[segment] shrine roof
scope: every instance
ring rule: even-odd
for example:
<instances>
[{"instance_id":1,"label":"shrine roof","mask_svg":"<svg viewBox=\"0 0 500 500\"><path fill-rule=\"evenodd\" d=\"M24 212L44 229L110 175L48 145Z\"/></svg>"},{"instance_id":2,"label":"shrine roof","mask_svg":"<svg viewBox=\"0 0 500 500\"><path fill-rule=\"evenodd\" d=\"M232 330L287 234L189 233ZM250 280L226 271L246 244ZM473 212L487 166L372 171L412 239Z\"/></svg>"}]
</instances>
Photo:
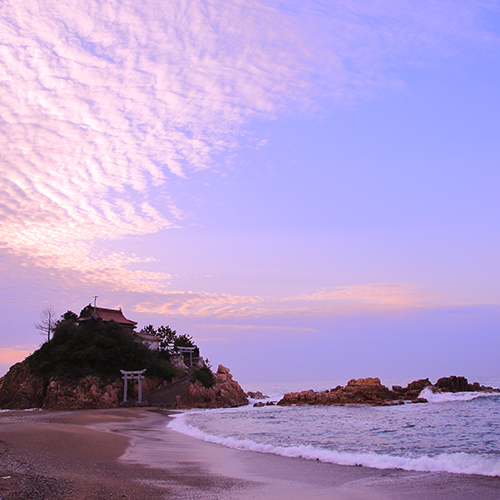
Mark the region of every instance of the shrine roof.
<instances>
[{"instance_id":1,"label":"shrine roof","mask_svg":"<svg viewBox=\"0 0 500 500\"><path fill-rule=\"evenodd\" d=\"M82 320L89 319L94 316L94 310L95 312L95 316L105 321L114 321L117 323L124 325L131 325L136 326L137 322L127 319L123 314L121 308L117 309L118 310L98 307L94 308L90 307L86 315L78 319Z\"/></svg>"}]
</instances>

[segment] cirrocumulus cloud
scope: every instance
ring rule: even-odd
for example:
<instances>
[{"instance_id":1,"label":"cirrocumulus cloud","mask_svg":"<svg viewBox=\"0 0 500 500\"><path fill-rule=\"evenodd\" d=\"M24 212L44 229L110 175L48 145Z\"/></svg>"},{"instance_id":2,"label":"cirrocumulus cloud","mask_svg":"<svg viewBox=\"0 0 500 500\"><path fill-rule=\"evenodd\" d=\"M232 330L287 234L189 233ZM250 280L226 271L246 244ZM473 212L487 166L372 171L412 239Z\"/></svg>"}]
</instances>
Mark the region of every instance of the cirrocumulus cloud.
<instances>
[{"instance_id":1,"label":"cirrocumulus cloud","mask_svg":"<svg viewBox=\"0 0 500 500\"><path fill-rule=\"evenodd\" d=\"M0 8L0 118L1 175L0 180L0 245L9 252L29 258L36 265L58 269L78 269L83 277L110 268L120 287L130 290L165 288L169 279L166 273L127 270L126 265L142 258L116 253L91 258L99 241L152 233L178 226L184 215L170 188L173 178L188 178L193 172L213 168L213 158L237 145L241 128L252 119L271 119L281 114L314 108L321 102L352 102L383 86L400 86L402 81L390 68L397 61L418 62L421 53L438 53L436 42L440 40L441 51L447 54L463 42L489 43L478 22L484 3L423 0L417 7L413 2L365 1L359 2L310 0L306 2L186 0L134 2L130 0L89 1L63 0L5 1Z\"/></svg>"}]
</instances>

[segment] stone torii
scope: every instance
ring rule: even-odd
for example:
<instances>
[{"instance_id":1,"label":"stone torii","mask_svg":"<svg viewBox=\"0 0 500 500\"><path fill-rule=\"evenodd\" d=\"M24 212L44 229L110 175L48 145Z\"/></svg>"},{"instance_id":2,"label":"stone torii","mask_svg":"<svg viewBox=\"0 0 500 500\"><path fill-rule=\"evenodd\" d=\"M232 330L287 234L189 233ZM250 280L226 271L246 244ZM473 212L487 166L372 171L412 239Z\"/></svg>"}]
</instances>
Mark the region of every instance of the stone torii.
<instances>
[{"instance_id":1,"label":"stone torii","mask_svg":"<svg viewBox=\"0 0 500 500\"><path fill-rule=\"evenodd\" d=\"M147 370L145 369L138 371L130 371L120 370L123 376L124 381L124 385L123 402L127 402L127 398L128 382L129 378L130 380L137 379L138 381L138 402L142 404L142 379L145 379L144 374Z\"/></svg>"},{"instance_id":2,"label":"stone torii","mask_svg":"<svg viewBox=\"0 0 500 500\"><path fill-rule=\"evenodd\" d=\"M196 348L194 347L185 347L177 346L178 351L182 354L187 353L189 353L190 357L190 367L194 366L193 365L193 353Z\"/></svg>"}]
</instances>

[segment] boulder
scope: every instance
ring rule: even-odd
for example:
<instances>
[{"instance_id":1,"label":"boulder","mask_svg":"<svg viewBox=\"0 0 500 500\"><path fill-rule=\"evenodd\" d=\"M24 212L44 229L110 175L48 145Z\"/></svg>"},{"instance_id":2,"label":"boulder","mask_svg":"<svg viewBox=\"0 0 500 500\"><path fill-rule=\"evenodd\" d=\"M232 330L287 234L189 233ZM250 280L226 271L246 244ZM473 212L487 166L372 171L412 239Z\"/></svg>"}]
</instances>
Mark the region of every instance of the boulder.
<instances>
[{"instance_id":1,"label":"boulder","mask_svg":"<svg viewBox=\"0 0 500 500\"><path fill-rule=\"evenodd\" d=\"M440 378L435 384L438 389L443 392L454 392L452 393L461 392L465 392L469 391L469 384L466 378L462 376L452 376Z\"/></svg>"},{"instance_id":2,"label":"boulder","mask_svg":"<svg viewBox=\"0 0 500 500\"><path fill-rule=\"evenodd\" d=\"M215 383L210 387L206 387L198 380L190 384L189 394L185 401L175 403L175 407L180 408L210 408L235 407L248 404L248 399L245 393L239 384L234 380L228 368L219 365L217 373L213 374Z\"/></svg>"},{"instance_id":3,"label":"boulder","mask_svg":"<svg viewBox=\"0 0 500 500\"><path fill-rule=\"evenodd\" d=\"M268 395L264 395L261 391L257 391L253 392L250 391L246 393L247 397L253 399L268 399L269 397Z\"/></svg>"},{"instance_id":4,"label":"boulder","mask_svg":"<svg viewBox=\"0 0 500 500\"><path fill-rule=\"evenodd\" d=\"M412 382L408 384L406 388L402 388L401 386L393 386L392 391L396 399L407 400L412 400L417 399L423 389L427 387L433 387L431 383L428 378L425 379L421 379Z\"/></svg>"}]
</instances>

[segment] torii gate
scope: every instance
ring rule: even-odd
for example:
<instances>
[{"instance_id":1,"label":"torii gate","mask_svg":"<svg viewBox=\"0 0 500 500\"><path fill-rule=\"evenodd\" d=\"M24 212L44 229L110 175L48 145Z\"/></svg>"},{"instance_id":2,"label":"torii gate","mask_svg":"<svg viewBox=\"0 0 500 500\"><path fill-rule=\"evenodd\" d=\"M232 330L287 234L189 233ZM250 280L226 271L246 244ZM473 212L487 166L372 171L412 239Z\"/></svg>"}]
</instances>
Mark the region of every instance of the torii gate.
<instances>
[{"instance_id":1,"label":"torii gate","mask_svg":"<svg viewBox=\"0 0 500 500\"><path fill-rule=\"evenodd\" d=\"M130 371L120 370L123 376L124 381L124 385L123 402L127 402L127 398L128 380L131 379L138 379L138 402L142 404L142 379L145 379L144 374L147 370L145 369L138 371Z\"/></svg>"},{"instance_id":2,"label":"torii gate","mask_svg":"<svg viewBox=\"0 0 500 500\"><path fill-rule=\"evenodd\" d=\"M194 347L185 347L177 346L177 348L181 354L188 353L189 353L190 357L190 367L194 366L193 365L193 353L196 348Z\"/></svg>"}]
</instances>

